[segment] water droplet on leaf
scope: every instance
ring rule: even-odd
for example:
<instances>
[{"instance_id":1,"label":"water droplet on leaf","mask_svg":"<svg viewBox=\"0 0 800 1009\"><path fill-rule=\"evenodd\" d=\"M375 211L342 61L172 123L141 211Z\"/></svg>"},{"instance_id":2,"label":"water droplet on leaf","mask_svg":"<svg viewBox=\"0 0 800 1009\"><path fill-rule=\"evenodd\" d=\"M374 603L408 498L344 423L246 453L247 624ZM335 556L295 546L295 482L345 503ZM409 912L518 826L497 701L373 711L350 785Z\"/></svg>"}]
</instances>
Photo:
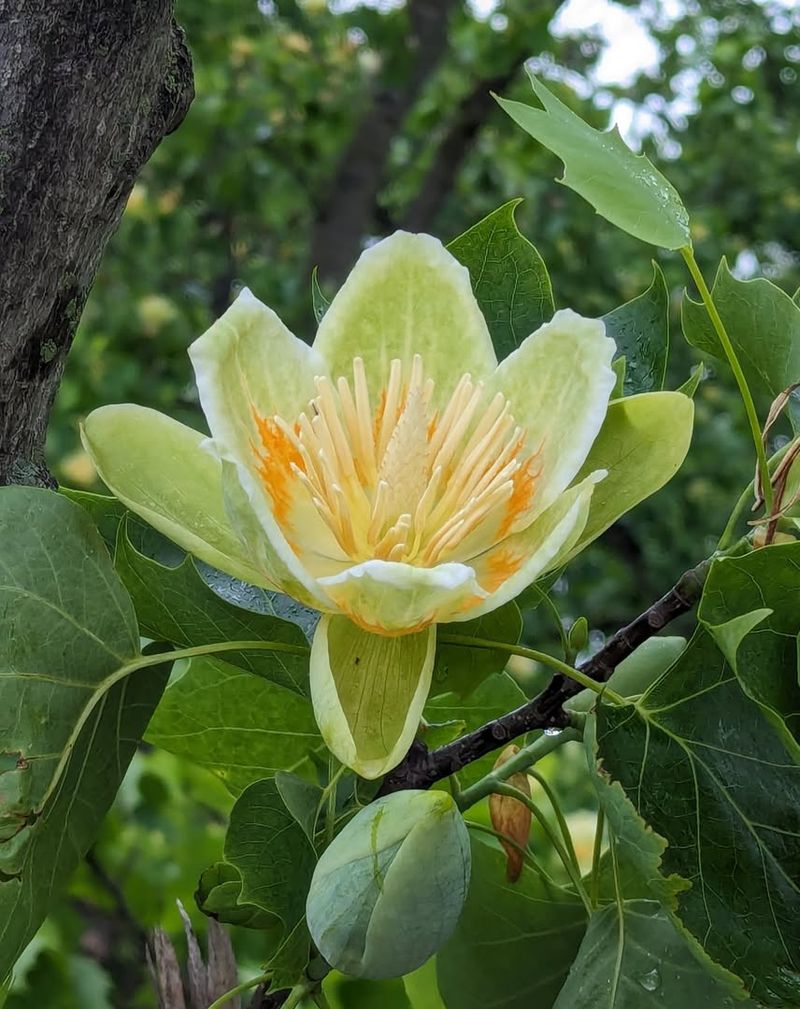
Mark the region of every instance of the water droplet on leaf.
<instances>
[{"instance_id":1,"label":"water droplet on leaf","mask_svg":"<svg viewBox=\"0 0 800 1009\"><path fill-rule=\"evenodd\" d=\"M654 968L649 971L637 977L638 982L642 988L649 992L653 992L657 990L661 983L661 976L658 969Z\"/></svg>"}]
</instances>

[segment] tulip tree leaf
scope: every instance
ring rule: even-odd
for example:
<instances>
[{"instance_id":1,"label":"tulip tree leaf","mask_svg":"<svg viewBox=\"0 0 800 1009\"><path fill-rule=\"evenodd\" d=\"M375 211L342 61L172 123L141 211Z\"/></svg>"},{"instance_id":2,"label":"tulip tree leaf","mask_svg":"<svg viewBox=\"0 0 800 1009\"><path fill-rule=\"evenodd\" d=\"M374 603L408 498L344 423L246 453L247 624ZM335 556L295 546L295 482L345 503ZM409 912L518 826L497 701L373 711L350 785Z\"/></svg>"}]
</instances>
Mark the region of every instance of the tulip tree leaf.
<instances>
[{"instance_id":1,"label":"tulip tree leaf","mask_svg":"<svg viewBox=\"0 0 800 1009\"><path fill-rule=\"evenodd\" d=\"M686 646L686 639L678 636L656 636L645 641L618 665L608 680L607 685L617 693L624 697L634 697L640 695L655 682L678 657ZM568 699L564 706L566 710L587 712L593 708L598 696L596 692L587 688Z\"/></svg>"},{"instance_id":2,"label":"tulip tree leaf","mask_svg":"<svg viewBox=\"0 0 800 1009\"><path fill-rule=\"evenodd\" d=\"M697 958L687 942L658 903L650 900L630 900L606 906L594 913L568 978L552 1009L681 1009L707 1006L716 1009L755 1009L755 1003L736 1000Z\"/></svg>"},{"instance_id":3,"label":"tulip tree leaf","mask_svg":"<svg viewBox=\"0 0 800 1009\"><path fill-rule=\"evenodd\" d=\"M742 979L749 994L768 1007L800 1004L800 767L788 753L779 734L742 690L709 633L700 628L678 661L635 706L597 706L597 750L605 772L624 789L640 817L669 844L663 854L663 873L673 873L693 884L678 896L677 917L713 961Z\"/></svg>"},{"instance_id":4,"label":"tulip tree leaf","mask_svg":"<svg viewBox=\"0 0 800 1009\"><path fill-rule=\"evenodd\" d=\"M605 421L575 482L579 482L595 470L605 469L609 474L594 487L588 520L579 542L572 552L576 553L606 530L617 518L660 489L677 471L685 458L691 440L694 412L692 400L680 393L663 391L629 397L610 403Z\"/></svg>"},{"instance_id":5,"label":"tulip tree leaf","mask_svg":"<svg viewBox=\"0 0 800 1009\"><path fill-rule=\"evenodd\" d=\"M431 692L433 696L443 693L454 693L461 697L466 697L487 677L504 669L508 660L508 652L481 648L469 648L462 645L448 644L440 639L447 633L515 644L519 641L522 630L522 618L516 603L512 601L471 621L440 625Z\"/></svg>"},{"instance_id":6,"label":"tulip tree leaf","mask_svg":"<svg viewBox=\"0 0 800 1009\"><path fill-rule=\"evenodd\" d=\"M592 779L600 806L605 814L610 832L614 838L617 866L611 880L622 897L642 896L653 897L670 909L676 908L676 895L690 886L679 874L667 875L664 865L664 855L668 842L644 820L620 783L612 779L598 757L598 748L596 740L597 726L595 717L590 715L586 722L585 739L589 764L596 772Z\"/></svg>"},{"instance_id":7,"label":"tulip tree leaf","mask_svg":"<svg viewBox=\"0 0 800 1009\"><path fill-rule=\"evenodd\" d=\"M678 387L677 391L693 399L699 386L705 377L705 367L701 362L692 369L689 377L683 384Z\"/></svg>"},{"instance_id":8,"label":"tulip tree leaf","mask_svg":"<svg viewBox=\"0 0 800 1009\"><path fill-rule=\"evenodd\" d=\"M53 492L23 487L0 488L0 747L0 975L4 979L92 842L118 788L167 679L170 662L135 670L141 651L134 610L101 539L85 510Z\"/></svg>"},{"instance_id":9,"label":"tulip tree leaf","mask_svg":"<svg viewBox=\"0 0 800 1009\"><path fill-rule=\"evenodd\" d=\"M794 382L800 380L800 307L782 290L765 278L742 281L733 276L724 257L718 269L712 291L712 296L748 380L773 398ZM725 361L725 355L704 305L685 294L682 307L682 327L687 341L703 353ZM800 403L791 398L788 409L795 430L800 430Z\"/></svg>"},{"instance_id":10,"label":"tulip tree leaf","mask_svg":"<svg viewBox=\"0 0 800 1009\"><path fill-rule=\"evenodd\" d=\"M223 923L270 932L276 944L280 941L283 933L283 926L281 920L271 912L252 904L241 901L242 881L240 873L236 867L226 862L217 862L201 874L195 896L196 903L203 913Z\"/></svg>"},{"instance_id":11,"label":"tulip tree leaf","mask_svg":"<svg viewBox=\"0 0 800 1009\"><path fill-rule=\"evenodd\" d=\"M514 885L506 880L506 857L498 846L472 836L472 877L466 904L453 937L436 955L439 990L446 1009L530 1009L534 1006L550 1006L561 988L578 950L586 928L586 916L582 903L574 894L546 883L529 868Z\"/></svg>"},{"instance_id":12,"label":"tulip tree leaf","mask_svg":"<svg viewBox=\"0 0 800 1009\"><path fill-rule=\"evenodd\" d=\"M740 556L719 559L714 562L706 582L698 616L712 634L734 668L744 691L763 708L781 730L784 721L796 739L800 739L800 687L798 683L798 657L797 636L800 631L800 541L761 549ZM724 646L725 633L738 627L747 632L731 641L731 654Z\"/></svg>"},{"instance_id":13,"label":"tulip tree leaf","mask_svg":"<svg viewBox=\"0 0 800 1009\"><path fill-rule=\"evenodd\" d=\"M121 524L123 525L131 545L136 552L167 567L178 567L189 554L149 525L116 498L83 491L61 488L60 493L80 505L90 513L111 553L115 553ZM244 582L194 558L193 562L201 578L215 593L234 606L288 620L298 625L310 640L321 615L281 593L264 589Z\"/></svg>"},{"instance_id":14,"label":"tulip tree leaf","mask_svg":"<svg viewBox=\"0 0 800 1009\"><path fill-rule=\"evenodd\" d=\"M284 804L303 830L309 841L313 846L318 812L323 800L323 790L316 784L295 774L280 770L275 776L275 782L280 796Z\"/></svg>"},{"instance_id":15,"label":"tulip tree leaf","mask_svg":"<svg viewBox=\"0 0 800 1009\"><path fill-rule=\"evenodd\" d=\"M448 249L469 270L474 293L486 320L498 360L502 360L554 314L555 308L550 279L543 260L532 244L519 232L515 219L515 211L522 199L514 199L492 212L449 244Z\"/></svg>"},{"instance_id":16,"label":"tulip tree leaf","mask_svg":"<svg viewBox=\"0 0 800 1009\"><path fill-rule=\"evenodd\" d=\"M483 681L466 700L453 693L430 699L424 710L424 716L427 721L435 723L460 722L463 726L463 734L523 704L527 699L520 687L506 672L493 674ZM490 754L465 766L459 773L459 779L465 787L492 770L497 754Z\"/></svg>"},{"instance_id":17,"label":"tulip tree leaf","mask_svg":"<svg viewBox=\"0 0 800 1009\"><path fill-rule=\"evenodd\" d=\"M792 298L793 302L800 307L800 287L795 292Z\"/></svg>"},{"instance_id":18,"label":"tulip tree leaf","mask_svg":"<svg viewBox=\"0 0 800 1009\"><path fill-rule=\"evenodd\" d=\"M583 196L597 212L619 228L644 241L668 249L676 249L690 245L688 214L676 190L644 155L635 155L625 144L616 128L603 133L591 127L559 100L534 74L529 72L532 88L544 108L532 107L519 102L497 98L498 103L522 128L559 157L566 167L561 182Z\"/></svg>"},{"instance_id":19,"label":"tulip tree leaf","mask_svg":"<svg viewBox=\"0 0 800 1009\"><path fill-rule=\"evenodd\" d=\"M277 952L281 973L291 980L297 978L305 965L308 955L308 934L304 923L306 898L316 863L316 853L303 828L286 806L274 779L264 779L253 783L242 792L232 809L224 846L225 860L237 869L241 878L240 901L264 909L279 918L283 926L283 940Z\"/></svg>"},{"instance_id":20,"label":"tulip tree leaf","mask_svg":"<svg viewBox=\"0 0 800 1009\"><path fill-rule=\"evenodd\" d=\"M615 340L618 355L623 355L625 359L623 388L626 395L662 389L664 384L669 346L669 294L662 270L653 260L653 281L643 293L603 316L607 335Z\"/></svg>"},{"instance_id":21,"label":"tulip tree leaf","mask_svg":"<svg viewBox=\"0 0 800 1009\"><path fill-rule=\"evenodd\" d=\"M188 759L216 774L234 795L254 781L272 776L279 770L294 770L308 766L309 754L322 746L310 702L295 693L227 663L206 659L193 659L184 674L169 686L152 720L146 737L149 742Z\"/></svg>"},{"instance_id":22,"label":"tulip tree leaf","mask_svg":"<svg viewBox=\"0 0 800 1009\"><path fill-rule=\"evenodd\" d=\"M302 631L293 623L232 605L213 592L199 575L192 558L188 556L176 567L167 567L144 556L134 549L122 527L118 540L115 561L116 567L133 600L142 635L184 647L239 641L276 642L275 650L226 651L223 656L225 661L270 680L303 696L308 694L308 644Z\"/></svg>"}]
</instances>

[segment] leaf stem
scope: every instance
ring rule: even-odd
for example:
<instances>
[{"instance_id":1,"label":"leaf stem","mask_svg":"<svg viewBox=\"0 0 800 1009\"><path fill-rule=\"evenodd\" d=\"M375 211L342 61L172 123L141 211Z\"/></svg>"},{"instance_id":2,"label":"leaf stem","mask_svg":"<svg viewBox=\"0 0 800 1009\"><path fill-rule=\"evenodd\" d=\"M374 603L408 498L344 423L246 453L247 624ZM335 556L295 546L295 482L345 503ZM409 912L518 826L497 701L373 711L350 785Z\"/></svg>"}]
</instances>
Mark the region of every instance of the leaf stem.
<instances>
[{"instance_id":1,"label":"leaf stem","mask_svg":"<svg viewBox=\"0 0 800 1009\"><path fill-rule=\"evenodd\" d=\"M306 647L287 643L260 640L262 641L238 641L213 643L181 649L138 655L119 667L96 685L93 693L77 719L69 736L64 745L58 764L54 770L48 786L37 807L42 809L59 783L80 734L97 705L112 687L138 670L178 660L231 651L254 650L269 650L305 654L310 650Z\"/></svg>"},{"instance_id":2,"label":"leaf stem","mask_svg":"<svg viewBox=\"0 0 800 1009\"><path fill-rule=\"evenodd\" d=\"M502 651L534 660L553 669L584 687L603 697L613 704L622 705L626 703L622 697L603 683L598 682L567 663L545 653L523 646L495 640L456 634L447 632L439 634L439 640L444 643L460 646Z\"/></svg>"},{"instance_id":3,"label":"leaf stem","mask_svg":"<svg viewBox=\"0 0 800 1009\"><path fill-rule=\"evenodd\" d=\"M220 1009L236 996L257 986L269 980L271 976L272 972L267 972L240 984L222 995L211 1004L207 1009Z\"/></svg>"},{"instance_id":4,"label":"leaf stem","mask_svg":"<svg viewBox=\"0 0 800 1009\"><path fill-rule=\"evenodd\" d=\"M695 258L691 245L686 245L680 251L699 292L735 377L744 406L754 443L767 514L772 512L772 495L766 451L763 441L761 428L750 389L733 345Z\"/></svg>"},{"instance_id":5,"label":"leaf stem","mask_svg":"<svg viewBox=\"0 0 800 1009\"><path fill-rule=\"evenodd\" d=\"M531 587L540 595L540 602L544 603L552 617L553 623L557 630L562 648L565 660L569 661L570 655L570 647L566 631L557 608L550 595L534 583Z\"/></svg>"},{"instance_id":6,"label":"leaf stem","mask_svg":"<svg viewBox=\"0 0 800 1009\"><path fill-rule=\"evenodd\" d=\"M591 891L590 893L593 906L598 906L599 886L599 874L600 862L605 825L605 814L603 809L599 807L597 817L592 861L591 876Z\"/></svg>"},{"instance_id":7,"label":"leaf stem","mask_svg":"<svg viewBox=\"0 0 800 1009\"><path fill-rule=\"evenodd\" d=\"M738 522L748 503L754 499L754 485L752 480L745 488L734 506L727 523L721 535L717 545L717 553L723 552L729 548L734 539ZM772 455L768 461L770 476L791 446L792 442L789 442Z\"/></svg>"},{"instance_id":8,"label":"leaf stem","mask_svg":"<svg viewBox=\"0 0 800 1009\"><path fill-rule=\"evenodd\" d=\"M543 775L531 766L527 772L542 788L546 795L555 815L569 855L576 869L580 871L578 860L570 830L555 791Z\"/></svg>"},{"instance_id":9,"label":"leaf stem","mask_svg":"<svg viewBox=\"0 0 800 1009\"><path fill-rule=\"evenodd\" d=\"M492 836L510 845L521 853L526 863L539 875L542 880L550 885L557 885L555 882L538 862L532 854L529 848L523 846L507 835L497 831L490 827L481 823L469 820L464 820L467 828L473 830Z\"/></svg>"},{"instance_id":10,"label":"leaf stem","mask_svg":"<svg viewBox=\"0 0 800 1009\"><path fill-rule=\"evenodd\" d=\"M498 782L495 786L494 791L499 794L514 798L529 808L539 823L562 863L589 915L593 910L576 865L572 861L564 845L537 804L522 791L505 782Z\"/></svg>"},{"instance_id":11,"label":"leaf stem","mask_svg":"<svg viewBox=\"0 0 800 1009\"><path fill-rule=\"evenodd\" d=\"M332 842L335 834L337 789L338 781L343 772L344 765L340 765L338 771L334 771L335 759L332 754L329 757L329 780L325 790L327 794L325 797L326 803L325 838L326 846Z\"/></svg>"},{"instance_id":12,"label":"leaf stem","mask_svg":"<svg viewBox=\"0 0 800 1009\"><path fill-rule=\"evenodd\" d=\"M567 742L579 739L581 735L577 729L568 728L551 735L544 733L494 770L461 792L457 800L459 808L464 811L496 790L497 784L504 784L509 777L518 772L525 771L543 757Z\"/></svg>"}]
</instances>

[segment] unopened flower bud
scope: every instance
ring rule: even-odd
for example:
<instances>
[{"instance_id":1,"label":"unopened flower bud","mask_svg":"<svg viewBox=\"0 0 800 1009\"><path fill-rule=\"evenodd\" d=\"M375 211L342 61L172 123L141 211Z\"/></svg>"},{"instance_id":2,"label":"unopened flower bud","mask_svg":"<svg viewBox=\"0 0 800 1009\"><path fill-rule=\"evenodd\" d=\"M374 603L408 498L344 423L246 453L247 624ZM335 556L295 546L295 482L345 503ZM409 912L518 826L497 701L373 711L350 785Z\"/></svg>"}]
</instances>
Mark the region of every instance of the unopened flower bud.
<instances>
[{"instance_id":1,"label":"unopened flower bud","mask_svg":"<svg viewBox=\"0 0 800 1009\"><path fill-rule=\"evenodd\" d=\"M530 809L517 799L506 795L492 794L489 801L491 821L494 829L499 835L507 860L507 877L510 882L516 882L522 871L524 860L524 850L527 845L530 831L532 815ZM507 783L530 797L531 793L529 778L524 772L516 772L507 779ZM499 768L519 752L519 747L512 744L503 750L495 763L494 768Z\"/></svg>"}]
</instances>

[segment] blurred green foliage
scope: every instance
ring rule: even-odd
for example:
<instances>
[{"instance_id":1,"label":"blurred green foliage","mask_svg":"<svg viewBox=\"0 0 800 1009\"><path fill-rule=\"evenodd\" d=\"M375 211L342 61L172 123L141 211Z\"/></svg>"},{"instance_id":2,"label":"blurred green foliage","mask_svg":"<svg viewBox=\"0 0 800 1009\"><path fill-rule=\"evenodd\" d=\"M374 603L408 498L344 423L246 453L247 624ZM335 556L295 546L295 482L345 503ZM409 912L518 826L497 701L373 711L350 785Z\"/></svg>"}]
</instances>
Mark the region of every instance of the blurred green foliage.
<instances>
[{"instance_id":1,"label":"blurred green foliage","mask_svg":"<svg viewBox=\"0 0 800 1009\"><path fill-rule=\"evenodd\" d=\"M344 193L333 186L359 127L386 95L405 98L408 106L384 151L375 193L366 193L361 242L405 225L450 239L511 197L524 197L516 219L550 268L557 305L601 316L649 285L654 255L665 272L674 309L668 386L684 382L695 359L682 340L677 313L686 276L679 258L643 246L597 217L588 205L554 181L561 165L484 97L490 88L526 102L532 98L521 64L527 58L563 99L603 128L613 105L630 123L628 133L673 182L690 210L697 256L709 280L722 253L742 276L765 274L791 293L800 286L800 86L800 15L791 3L720 0L626 4L660 48L657 68L622 84L599 83L596 70L604 49L601 8L598 26L555 37L550 30L553 8L520 0L450 5L449 31L431 72L418 92L412 86L416 68L408 11L402 2L179 0L177 12L194 54L197 96L184 125L161 145L137 182L84 314L53 415L48 452L56 474L65 484L93 486L94 475L78 444L78 421L104 402L131 401L153 406L196 426L202 424L185 350L227 305L238 287L246 283L306 339L314 335L310 280L315 235ZM212 777L165 753L140 753L90 859L22 962L6 1009L148 1007L154 1005L137 941L142 931L159 922L177 937L180 930L175 897L189 904L200 871L219 857L230 798ZM689 459L678 477L578 559L553 590L564 620L587 615L594 645L667 589L681 571L712 549L733 502L753 471L741 405L723 367L714 365L697 393L697 430ZM590 801L569 758L554 763L552 773L576 816ZM558 650L550 616L541 608L528 615L526 634L539 648ZM258 935L237 929L237 951L244 974L258 972ZM336 269L321 277L327 295L336 289ZM336 254L351 262L360 249L343 247Z\"/></svg>"}]
</instances>

